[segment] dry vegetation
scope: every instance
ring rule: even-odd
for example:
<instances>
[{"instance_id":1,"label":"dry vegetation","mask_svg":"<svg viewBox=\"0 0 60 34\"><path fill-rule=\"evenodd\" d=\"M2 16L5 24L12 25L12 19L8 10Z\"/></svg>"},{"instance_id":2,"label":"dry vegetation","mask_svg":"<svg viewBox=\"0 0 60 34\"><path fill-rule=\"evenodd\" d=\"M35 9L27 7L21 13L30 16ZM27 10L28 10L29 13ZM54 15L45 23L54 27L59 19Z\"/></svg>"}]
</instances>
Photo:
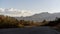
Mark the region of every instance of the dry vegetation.
<instances>
[{"instance_id":1,"label":"dry vegetation","mask_svg":"<svg viewBox=\"0 0 60 34\"><path fill-rule=\"evenodd\" d=\"M27 27L33 27L37 26L35 27L40 26L57 26L59 24L60 26L60 18L55 19L57 20L52 21L48 21L44 20L41 22L28 21L22 20L18 21L18 20L12 17L11 17L0 15L0 28L14 28ZM59 25L58 27L60 27Z\"/></svg>"}]
</instances>

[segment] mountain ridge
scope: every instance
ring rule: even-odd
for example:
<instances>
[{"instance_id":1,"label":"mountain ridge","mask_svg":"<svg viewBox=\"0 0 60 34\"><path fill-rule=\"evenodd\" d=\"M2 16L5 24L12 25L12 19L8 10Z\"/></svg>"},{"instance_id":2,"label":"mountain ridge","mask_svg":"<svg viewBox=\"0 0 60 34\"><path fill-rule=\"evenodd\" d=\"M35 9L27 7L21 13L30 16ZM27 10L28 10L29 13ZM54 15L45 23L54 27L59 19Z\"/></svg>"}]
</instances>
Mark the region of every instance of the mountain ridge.
<instances>
[{"instance_id":1,"label":"mountain ridge","mask_svg":"<svg viewBox=\"0 0 60 34\"><path fill-rule=\"evenodd\" d=\"M45 20L50 21L55 20L57 16L59 19L60 17L60 13L52 13L52 14L47 12L43 12L43 13L36 14L31 16L25 17L21 16L23 17L14 17L19 20L24 20L33 21L37 21L37 22Z\"/></svg>"}]
</instances>

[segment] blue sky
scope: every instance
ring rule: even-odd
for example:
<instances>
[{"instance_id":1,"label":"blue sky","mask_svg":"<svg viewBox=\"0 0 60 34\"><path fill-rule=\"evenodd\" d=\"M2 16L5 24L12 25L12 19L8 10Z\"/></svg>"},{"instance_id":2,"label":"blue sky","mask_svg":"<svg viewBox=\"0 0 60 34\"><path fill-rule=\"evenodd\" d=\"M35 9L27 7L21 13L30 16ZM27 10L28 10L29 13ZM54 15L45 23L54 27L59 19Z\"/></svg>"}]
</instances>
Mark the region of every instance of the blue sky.
<instances>
[{"instance_id":1,"label":"blue sky","mask_svg":"<svg viewBox=\"0 0 60 34\"><path fill-rule=\"evenodd\" d=\"M35 12L37 11L39 12L60 12L60 0L0 0L0 8L16 8L16 9L20 9L20 10L34 10ZM35 11L35 10L37 10Z\"/></svg>"}]
</instances>

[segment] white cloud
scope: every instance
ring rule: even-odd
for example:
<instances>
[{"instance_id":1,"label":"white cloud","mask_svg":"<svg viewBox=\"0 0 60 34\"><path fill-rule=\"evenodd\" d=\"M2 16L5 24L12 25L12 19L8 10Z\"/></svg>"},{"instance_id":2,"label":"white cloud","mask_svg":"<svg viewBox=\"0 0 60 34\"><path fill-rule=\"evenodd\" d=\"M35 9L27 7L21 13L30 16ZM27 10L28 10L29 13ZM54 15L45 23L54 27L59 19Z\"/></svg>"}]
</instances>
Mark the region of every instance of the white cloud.
<instances>
[{"instance_id":1,"label":"white cloud","mask_svg":"<svg viewBox=\"0 0 60 34\"><path fill-rule=\"evenodd\" d=\"M16 17L25 16L23 17L28 16L34 15L32 14L34 13L29 10L20 10L12 8L5 9L1 8L0 9L0 14L11 16Z\"/></svg>"},{"instance_id":2,"label":"white cloud","mask_svg":"<svg viewBox=\"0 0 60 34\"><path fill-rule=\"evenodd\" d=\"M23 16L23 17L28 16L30 16L37 13L46 12L53 13L60 12L60 9L38 9L34 10L36 9L32 10L23 10L11 8L6 8L8 9L4 8L0 8L0 14L6 15L14 17L18 17Z\"/></svg>"}]
</instances>

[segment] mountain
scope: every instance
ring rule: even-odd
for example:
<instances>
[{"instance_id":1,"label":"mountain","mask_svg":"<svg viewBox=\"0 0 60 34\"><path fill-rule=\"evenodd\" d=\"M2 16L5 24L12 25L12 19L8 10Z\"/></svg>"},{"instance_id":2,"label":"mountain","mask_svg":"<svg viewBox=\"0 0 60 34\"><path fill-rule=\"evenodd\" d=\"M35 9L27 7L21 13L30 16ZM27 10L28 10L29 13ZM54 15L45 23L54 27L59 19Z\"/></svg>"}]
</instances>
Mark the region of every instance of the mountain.
<instances>
[{"instance_id":1,"label":"mountain","mask_svg":"<svg viewBox=\"0 0 60 34\"><path fill-rule=\"evenodd\" d=\"M55 17L60 17L60 13L52 13L44 12L42 13L36 14L31 16L25 17L15 17L16 19L21 20L26 20L33 21L37 21L37 22L45 20L50 21L55 20L57 18Z\"/></svg>"}]
</instances>

